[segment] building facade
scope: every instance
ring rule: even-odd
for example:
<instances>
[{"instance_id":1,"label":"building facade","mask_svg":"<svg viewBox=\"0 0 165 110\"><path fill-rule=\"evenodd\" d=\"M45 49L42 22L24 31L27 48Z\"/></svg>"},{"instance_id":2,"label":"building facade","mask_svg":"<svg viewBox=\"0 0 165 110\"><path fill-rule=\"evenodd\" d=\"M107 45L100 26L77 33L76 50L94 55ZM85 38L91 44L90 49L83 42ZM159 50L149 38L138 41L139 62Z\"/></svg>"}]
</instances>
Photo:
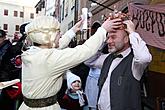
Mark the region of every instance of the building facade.
<instances>
[{"instance_id":1,"label":"building facade","mask_svg":"<svg viewBox=\"0 0 165 110\"><path fill-rule=\"evenodd\" d=\"M19 34L19 28L21 24L26 23L32 21L35 17L35 8L31 7L23 6L15 5L7 3L4 3L0 2L0 15L1 13L0 22L0 29L1 29L7 32L7 35L11 40L14 36L15 35Z\"/></svg>"},{"instance_id":2,"label":"building facade","mask_svg":"<svg viewBox=\"0 0 165 110\"><path fill-rule=\"evenodd\" d=\"M49 16L53 16L58 19L61 24L60 29L61 27L61 32L62 34L66 32L68 30L79 20L82 13L81 10L82 8L86 7L86 4L88 0L41 0L36 4L35 9L36 7L36 16L42 16L44 15ZM76 39L80 40L81 39L85 39L83 38L87 39L86 35L84 32L79 34L78 35Z\"/></svg>"},{"instance_id":3,"label":"building facade","mask_svg":"<svg viewBox=\"0 0 165 110\"><path fill-rule=\"evenodd\" d=\"M76 9L75 4L75 0L61 0L60 3L60 17L61 15L60 19L61 27L61 32L64 33L73 26L75 22L75 17L74 19L75 15L75 7Z\"/></svg>"},{"instance_id":4,"label":"building facade","mask_svg":"<svg viewBox=\"0 0 165 110\"><path fill-rule=\"evenodd\" d=\"M92 18L92 23L93 25L96 21L102 23L103 21L103 19L104 17L109 15L109 13L113 12L114 8L118 10L119 11L121 11L127 13L128 11L128 3L132 2L142 4L150 4L148 3L152 0L89 0L87 4L87 6L92 14L93 15ZM98 5L93 6L90 4L95 3Z\"/></svg>"},{"instance_id":5,"label":"building facade","mask_svg":"<svg viewBox=\"0 0 165 110\"><path fill-rule=\"evenodd\" d=\"M49 16L54 16L55 12L55 0L48 0L44 3L47 3L45 4L46 8L45 6L46 10L46 15Z\"/></svg>"},{"instance_id":6,"label":"building facade","mask_svg":"<svg viewBox=\"0 0 165 110\"><path fill-rule=\"evenodd\" d=\"M68 30L76 23L77 23L80 18L82 13L81 9L86 7L87 0L61 0L60 3L60 15L61 29L62 33L64 33ZM82 32L78 33L75 39L77 40L78 43L80 40L87 39L87 35L86 31L84 32L85 31L80 31Z\"/></svg>"}]
</instances>

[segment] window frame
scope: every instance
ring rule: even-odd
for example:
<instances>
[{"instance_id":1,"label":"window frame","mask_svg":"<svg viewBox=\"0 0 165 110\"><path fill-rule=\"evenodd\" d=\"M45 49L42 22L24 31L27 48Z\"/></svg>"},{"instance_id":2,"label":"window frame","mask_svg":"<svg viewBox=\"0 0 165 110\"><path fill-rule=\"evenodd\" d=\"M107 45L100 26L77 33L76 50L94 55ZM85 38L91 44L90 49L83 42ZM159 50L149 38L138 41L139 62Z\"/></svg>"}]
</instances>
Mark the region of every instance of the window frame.
<instances>
[{"instance_id":1,"label":"window frame","mask_svg":"<svg viewBox=\"0 0 165 110\"><path fill-rule=\"evenodd\" d=\"M15 31L19 31L19 27L20 29L19 25L15 25Z\"/></svg>"},{"instance_id":2,"label":"window frame","mask_svg":"<svg viewBox=\"0 0 165 110\"><path fill-rule=\"evenodd\" d=\"M7 16L8 16L8 10L6 9L4 9L4 15Z\"/></svg>"},{"instance_id":3,"label":"window frame","mask_svg":"<svg viewBox=\"0 0 165 110\"><path fill-rule=\"evenodd\" d=\"M3 24L3 30L8 30L8 24Z\"/></svg>"},{"instance_id":4,"label":"window frame","mask_svg":"<svg viewBox=\"0 0 165 110\"><path fill-rule=\"evenodd\" d=\"M34 19L34 13L30 13L30 19Z\"/></svg>"},{"instance_id":5,"label":"window frame","mask_svg":"<svg viewBox=\"0 0 165 110\"><path fill-rule=\"evenodd\" d=\"M20 11L20 18L24 18L24 12Z\"/></svg>"}]
</instances>

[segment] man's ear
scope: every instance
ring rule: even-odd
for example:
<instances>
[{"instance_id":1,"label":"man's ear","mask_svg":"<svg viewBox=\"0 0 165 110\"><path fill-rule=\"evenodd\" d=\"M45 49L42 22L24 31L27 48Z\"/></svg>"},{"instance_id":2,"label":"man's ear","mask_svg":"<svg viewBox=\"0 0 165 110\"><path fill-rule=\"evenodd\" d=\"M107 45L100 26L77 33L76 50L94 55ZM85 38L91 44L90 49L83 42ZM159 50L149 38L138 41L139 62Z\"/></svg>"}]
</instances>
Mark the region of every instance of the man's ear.
<instances>
[{"instance_id":1,"label":"man's ear","mask_svg":"<svg viewBox=\"0 0 165 110\"><path fill-rule=\"evenodd\" d=\"M127 43L129 42L129 35L127 33L124 37L124 42Z\"/></svg>"}]
</instances>

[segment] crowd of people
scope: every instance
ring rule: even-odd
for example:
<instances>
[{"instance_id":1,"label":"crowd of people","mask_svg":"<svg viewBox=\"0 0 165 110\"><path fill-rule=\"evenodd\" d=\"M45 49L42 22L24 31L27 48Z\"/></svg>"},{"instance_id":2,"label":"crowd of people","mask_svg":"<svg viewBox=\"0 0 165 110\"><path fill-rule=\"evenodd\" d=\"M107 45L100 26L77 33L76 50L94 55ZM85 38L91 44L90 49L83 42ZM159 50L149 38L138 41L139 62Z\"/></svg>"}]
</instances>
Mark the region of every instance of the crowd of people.
<instances>
[{"instance_id":1,"label":"crowd of people","mask_svg":"<svg viewBox=\"0 0 165 110\"><path fill-rule=\"evenodd\" d=\"M63 35L60 34L60 23L54 17L46 16L38 17L31 22L23 26L23 30L22 37L18 40L16 44L12 44L7 40L5 40L6 32L0 29L0 66L1 70L0 79L0 84L5 81L9 81L15 79L20 79L21 81L12 86L2 89L0 96L0 109L5 110L28 110L106 110L141 110L140 80L146 67L152 61L152 57L145 43L142 39L139 34L135 32L135 27L132 21L123 19L124 16L121 17L119 12L116 16L112 15L96 28L91 35L83 44L72 47L67 47L76 34L80 30L83 23L83 20L78 21L74 26ZM84 71L74 71L77 65L84 63L83 64L88 67L87 75ZM31 41L31 45L26 48L24 47L26 38ZM86 76L84 81L83 76Z\"/></svg>"}]
</instances>

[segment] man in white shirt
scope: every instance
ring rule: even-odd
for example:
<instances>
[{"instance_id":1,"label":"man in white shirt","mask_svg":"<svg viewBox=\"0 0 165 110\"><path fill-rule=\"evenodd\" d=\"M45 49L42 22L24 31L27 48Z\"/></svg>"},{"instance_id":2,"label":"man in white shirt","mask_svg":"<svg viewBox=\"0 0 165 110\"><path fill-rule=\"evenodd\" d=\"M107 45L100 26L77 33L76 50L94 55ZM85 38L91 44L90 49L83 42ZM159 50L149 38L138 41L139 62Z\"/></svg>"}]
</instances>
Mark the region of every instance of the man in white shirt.
<instances>
[{"instance_id":1,"label":"man in white shirt","mask_svg":"<svg viewBox=\"0 0 165 110\"><path fill-rule=\"evenodd\" d=\"M99 88L98 105L98 109L101 110L141 110L140 86L139 82L143 74L144 70L152 59L152 57L146 45L146 44L139 35L139 34L135 32L135 27L132 21L130 20L125 20L127 21L123 21L123 22L126 26L122 28L117 28L108 33L107 38L108 36L107 42L110 54L106 55L102 55L100 56L92 62L91 61L91 65L102 68L101 73L98 84Z\"/></svg>"}]
</instances>

